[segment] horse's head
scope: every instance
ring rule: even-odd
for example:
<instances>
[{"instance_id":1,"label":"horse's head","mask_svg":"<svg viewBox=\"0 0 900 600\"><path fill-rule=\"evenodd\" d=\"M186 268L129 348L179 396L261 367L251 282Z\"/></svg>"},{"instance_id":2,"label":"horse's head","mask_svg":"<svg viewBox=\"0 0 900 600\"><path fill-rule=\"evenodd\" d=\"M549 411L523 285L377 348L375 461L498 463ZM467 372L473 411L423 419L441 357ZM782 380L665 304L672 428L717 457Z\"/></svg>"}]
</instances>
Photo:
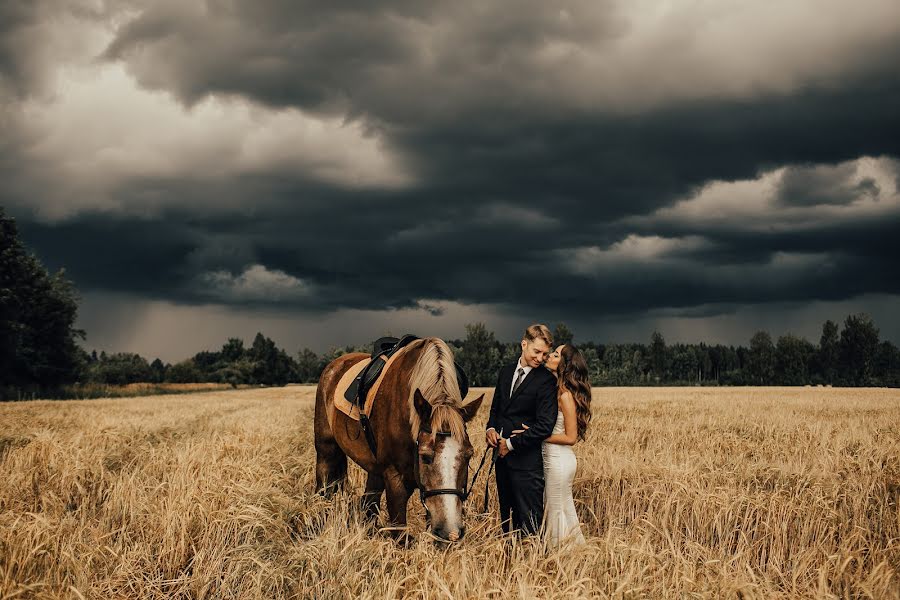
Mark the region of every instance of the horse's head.
<instances>
[{"instance_id":1,"label":"horse's head","mask_svg":"<svg viewBox=\"0 0 900 600\"><path fill-rule=\"evenodd\" d=\"M417 388L413 399L421 422L417 438L416 481L432 533L440 539L453 542L461 539L465 532L463 503L467 492L468 476L468 462L474 452L466 431L465 423L474 417L483 400L484 395L462 406L428 401Z\"/></svg>"}]
</instances>

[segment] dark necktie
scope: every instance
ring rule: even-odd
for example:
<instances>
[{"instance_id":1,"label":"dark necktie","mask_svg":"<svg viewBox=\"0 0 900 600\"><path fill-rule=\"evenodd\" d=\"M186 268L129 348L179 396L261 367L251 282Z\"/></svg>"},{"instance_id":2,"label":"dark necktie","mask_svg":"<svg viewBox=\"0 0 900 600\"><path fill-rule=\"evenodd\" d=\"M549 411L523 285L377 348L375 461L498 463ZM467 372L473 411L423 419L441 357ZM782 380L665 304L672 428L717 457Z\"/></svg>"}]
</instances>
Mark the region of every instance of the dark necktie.
<instances>
[{"instance_id":1,"label":"dark necktie","mask_svg":"<svg viewBox=\"0 0 900 600\"><path fill-rule=\"evenodd\" d=\"M520 367L518 370L518 374L516 379L511 390L510 397L515 394L516 391L522 382L525 373L524 369Z\"/></svg>"}]
</instances>

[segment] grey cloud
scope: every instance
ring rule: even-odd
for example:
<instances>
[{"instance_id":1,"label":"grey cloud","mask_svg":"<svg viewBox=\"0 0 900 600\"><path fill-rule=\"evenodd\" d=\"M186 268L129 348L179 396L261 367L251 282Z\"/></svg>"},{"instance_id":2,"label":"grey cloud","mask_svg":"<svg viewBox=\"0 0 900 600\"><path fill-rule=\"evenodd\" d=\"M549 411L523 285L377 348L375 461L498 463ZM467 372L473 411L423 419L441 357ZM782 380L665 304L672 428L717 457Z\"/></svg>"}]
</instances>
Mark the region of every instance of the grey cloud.
<instances>
[{"instance_id":1,"label":"grey cloud","mask_svg":"<svg viewBox=\"0 0 900 600\"><path fill-rule=\"evenodd\" d=\"M43 87L47 62L49 58L41 47L46 40L36 40L39 34L43 19L48 16L48 2L11 1L0 4L0 92L4 92L2 97L13 96L26 96L31 89Z\"/></svg>"},{"instance_id":2,"label":"grey cloud","mask_svg":"<svg viewBox=\"0 0 900 600\"><path fill-rule=\"evenodd\" d=\"M92 32L83 25L105 22L116 11L105 2L98 3L87 0L10 0L0 3L0 102L49 94L53 74L61 61L69 60L91 45Z\"/></svg>"},{"instance_id":3,"label":"grey cloud","mask_svg":"<svg viewBox=\"0 0 900 600\"><path fill-rule=\"evenodd\" d=\"M865 178L859 181L853 181L856 171L855 165L849 163L836 166L809 166L788 168L783 175L778 195L779 201L788 204L807 206L825 204L846 204L864 196L877 197L880 191L876 182L870 178Z\"/></svg>"}]
</instances>

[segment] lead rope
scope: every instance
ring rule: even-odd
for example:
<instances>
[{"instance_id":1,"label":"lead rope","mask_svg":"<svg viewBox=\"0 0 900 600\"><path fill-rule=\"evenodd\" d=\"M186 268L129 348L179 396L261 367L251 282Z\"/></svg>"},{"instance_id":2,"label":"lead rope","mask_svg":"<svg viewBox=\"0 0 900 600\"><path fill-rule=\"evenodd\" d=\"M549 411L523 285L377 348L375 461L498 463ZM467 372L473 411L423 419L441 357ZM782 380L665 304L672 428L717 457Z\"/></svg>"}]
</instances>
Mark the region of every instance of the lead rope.
<instances>
[{"instance_id":1,"label":"lead rope","mask_svg":"<svg viewBox=\"0 0 900 600\"><path fill-rule=\"evenodd\" d=\"M482 513L488 513L489 491L489 483L491 474L494 470L494 468L499 456L499 446L493 448L492 459L486 478L485 490ZM486 448L486 452L491 448Z\"/></svg>"},{"instance_id":2,"label":"lead rope","mask_svg":"<svg viewBox=\"0 0 900 600\"><path fill-rule=\"evenodd\" d=\"M481 460L472 479L470 483L463 499L465 501L474 489L475 484L482 469L485 463L487 456L488 452L490 449L488 446L482 456ZM489 474L488 477L489 480Z\"/></svg>"},{"instance_id":3,"label":"lead rope","mask_svg":"<svg viewBox=\"0 0 900 600\"><path fill-rule=\"evenodd\" d=\"M494 469L498 456L499 448L493 448L492 459L486 477L485 490L482 513L487 513L488 503L489 498L490 476ZM485 463L488 455L492 448L488 446L485 449L475 473L462 499L465 501L474 490L475 485Z\"/></svg>"}]
</instances>

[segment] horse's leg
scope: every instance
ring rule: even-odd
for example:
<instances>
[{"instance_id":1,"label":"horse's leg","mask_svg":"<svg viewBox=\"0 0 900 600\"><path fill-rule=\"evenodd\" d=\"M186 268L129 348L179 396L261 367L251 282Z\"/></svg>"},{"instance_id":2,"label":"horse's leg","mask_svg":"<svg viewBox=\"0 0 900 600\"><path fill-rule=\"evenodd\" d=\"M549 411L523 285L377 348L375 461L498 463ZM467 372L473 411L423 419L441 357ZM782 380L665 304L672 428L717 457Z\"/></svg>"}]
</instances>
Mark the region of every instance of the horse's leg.
<instances>
[{"instance_id":1,"label":"horse's leg","mask_svg":"<svg viewBox=\"0 0 900 600\"><path fill-rule=\"evenodd\" d=\"M376 521L380 511L380 504L382 495L385 489L385 481L383 476L379 474L369 473L367 477L366 485L361 504L364 512L368 520L372 523Z\"/></svg>"},{"instance_id":2,"label":"horse's leg","mask_svg":"<svg viewBox=\"0 0 900 600\"><path fill-rule=\"evenodd\" d=\"M325 394L321 387L317 390L314 421L314 432L316 456L316 491L328 497L343 486L347 475L347 456L337 443L327 419L325 403Z\"/></svg>"},{"instance_id":3,"label":"horse's leg","mask_svg":"<svg viewBox=\"0 0 900 600\"><path fill-rule=\"evenodd\" d=\"M399 542L404 545L409 545L414 539L406 530L407 522L407 509L408 501L415 487L407 484L396 469L390 468L385 473L386 495L390 529L391 535Z\"/></svg>"}]
</instances>

